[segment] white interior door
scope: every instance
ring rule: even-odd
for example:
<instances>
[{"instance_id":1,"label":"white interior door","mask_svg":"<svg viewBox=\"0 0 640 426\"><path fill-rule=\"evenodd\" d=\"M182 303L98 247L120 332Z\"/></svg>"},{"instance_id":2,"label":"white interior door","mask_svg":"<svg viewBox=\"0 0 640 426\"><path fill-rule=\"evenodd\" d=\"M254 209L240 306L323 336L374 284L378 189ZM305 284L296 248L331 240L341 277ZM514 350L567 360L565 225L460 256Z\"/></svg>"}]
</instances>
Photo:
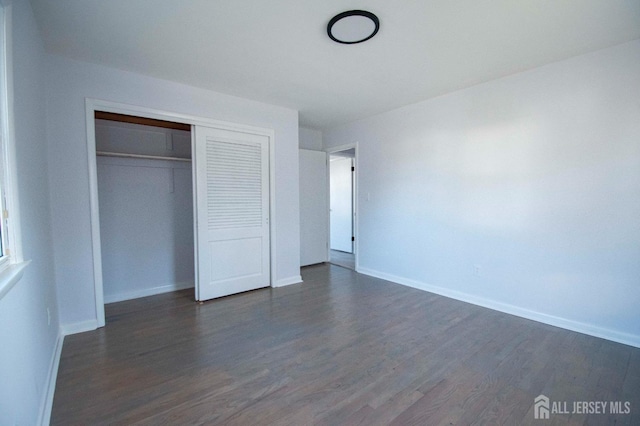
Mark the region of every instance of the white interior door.
<instances>
[{"instance_id":1,"label":"white interior door","mask_svg":"<svg viewBox=\"0 0 640 426\"><path fill-rule=\"evenodd\" d=\"M353 253L353 244L352 240L353 234L353 189L352 168L353 160L350 158L335 158L330 161L330 249L337 250L349 253Z\"/></svg>"},{"instance_id":2,"label":"white interior door","mask_svg":"<svg viewBox=\"0 0 640 426\"><path fill-rule=\"evenodd\" d=\"M195 126L195 145L196 217L197 223L196 300L205 300L268 286L270 285L269 202L269 137L235 131Z\"/></svg>"},{"instance_id":3,"label":"white interior door","mask_svg":"<svg viewBox=\"0 0 640 426\"><path fill-rule=\"evenodd\" d=\"M300 206L300 245L301 249L300 260L301 266L310 265L327 261L327 239L328 235L327 210L327 156L325 152L300 149L299 154Z\"/></svg>"}]
</instances>

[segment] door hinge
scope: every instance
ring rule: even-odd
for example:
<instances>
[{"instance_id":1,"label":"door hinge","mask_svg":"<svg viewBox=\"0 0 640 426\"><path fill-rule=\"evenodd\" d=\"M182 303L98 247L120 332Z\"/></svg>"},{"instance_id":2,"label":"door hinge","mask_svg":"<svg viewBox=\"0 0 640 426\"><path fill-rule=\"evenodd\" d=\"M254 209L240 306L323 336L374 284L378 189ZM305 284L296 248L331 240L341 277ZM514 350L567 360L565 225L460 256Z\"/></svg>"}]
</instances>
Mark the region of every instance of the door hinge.
<instances>
[{"instance_id":1,"label":"door hinge","mask_svg":"<svg viewBox=\"0 0 640 426\"><path fill-rule=\"evenodd\" d=\"M351 168L352 173L353 172L355 171L355 167L353 165Z\"/></svg>"},{"instance_id":2,"label":"door hinge","mask_svg":"<svg viewBox=\"0 0 640 426\"><path fill-rule=\"evenodd\" d=\"M354 242L355 241L355 237L353 236L352 235L351 241Z\"/></svg>"},{"instance_id":3,"label":"door hinge","mask_svg":"<svg viewBox=\"0 0 640 426\"><path fill-rule=\"evenodd\" d=\"M9 217L9 211L5 209L4 209L2 213L2 217L5 219L8 219Z\"/></svg>"}]
</instances>

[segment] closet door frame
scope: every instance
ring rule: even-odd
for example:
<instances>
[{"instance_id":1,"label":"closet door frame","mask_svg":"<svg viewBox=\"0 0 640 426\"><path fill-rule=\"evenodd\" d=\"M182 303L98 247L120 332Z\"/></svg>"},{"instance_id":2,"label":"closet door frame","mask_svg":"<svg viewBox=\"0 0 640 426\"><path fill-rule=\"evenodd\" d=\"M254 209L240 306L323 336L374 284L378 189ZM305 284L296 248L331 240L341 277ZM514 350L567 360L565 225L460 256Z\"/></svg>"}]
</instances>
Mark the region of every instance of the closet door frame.
<instances>
[{"instance_id":1,"label":"closet door frame","mask_svg":"<svg viewBox=\"0 0 640 426\"><path fill-rule=\"evenodd\" d=\"M86 98L85 102L90 203L93 270L97 327L104 327L105 320L100 229L97 175L95 126L95 112L100 111L182 123L191 125L192 145L192 164L194 231L194 243L195 273L196 287L198 278L197 261L198 257L196 189L195 174L195 165L197 161L194 143L195 126L201 126L225 130L244 132L269 137L269 210L270 220L269 224L270 244L270 286L275 287L276 243L275 186L275 131L271 129L229 122L137 106L90 98Z\"/></svg>"}]
</instances>

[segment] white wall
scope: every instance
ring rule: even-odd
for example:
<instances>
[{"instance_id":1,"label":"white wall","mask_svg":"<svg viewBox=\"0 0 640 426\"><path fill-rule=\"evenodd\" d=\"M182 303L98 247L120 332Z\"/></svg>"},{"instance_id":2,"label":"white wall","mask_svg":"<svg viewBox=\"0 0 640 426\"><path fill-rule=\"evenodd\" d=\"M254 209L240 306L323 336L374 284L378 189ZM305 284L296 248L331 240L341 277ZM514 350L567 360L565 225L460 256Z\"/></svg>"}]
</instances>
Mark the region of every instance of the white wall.
<instances>
[{"instance_id":1,"label":"white wall","mask_svg":"<svg viewBox=\"0 0 640 426\"><path fill-rule=\"evenodd\" d=\"M44 413L52 363L57 348L58 336L58 320L55 283L53 277L53 265L50 208L50 200L47 182L47 160L45 122L44 52L29 2L15 0L9 11L12 29L9 33L12 42L8 45L12 57L13 97L17 169L22 238L24 258L32 260L23 277L0 301L0 424L7 425L11 424L34 425ZM50 325L47 313L48 308L50 313Z\"/></svg>"},{"instance_id":2,"label":"white wall","mask_svg":"<svg viewBox=\"0 0 640 426\"><path fill-rule=\"evenodd\" d=\"M100 226L104 297L105 303L109 303L194 287L194 249L193 226L192 173L191 163L160 160L98 157L97 168L100 212Z\"/></svg>"},{"instance_id":3,"label":"white wall","mask_svg":"<svg viewBox=\"0 0 640 426\"><path fill-rule=\"evenodd\" d=\"M62 324L77 330L95 328L96 320L94 294L85 115L85 97L93 98L209 118L275 129L275 175L276 235L271 236L275 239L277 261L276 268L276 286L299 281L299 253L298 130L297 111L225 95L180 84L49 55L47 63L49 161L57 166L49 169L52 200L53 235L56 255L55 267Z\"/></svg>"},{"instance_id":4,"label":"white wall","mask_svg":"<svg viewBox=\"0 0 640 426\"><path fill-rule=\"evenodd\" d=\"M528 71L372 117L323 133L325 148L359 141L359 256L361 271L521 315L640 346L640 219L640 41L636 41Z\"/></svg>"},{"instance_id":5,"label":"white wall","mask_svg":"<svg viewBox=\"0 0 640 426\"><path fill-rule=\"evenodd\" d=\"M322 132L318 130L304 127L299 127L299 148L302 149L321 151L323 150L323 145Z\"/></svg>"}]
</instances>

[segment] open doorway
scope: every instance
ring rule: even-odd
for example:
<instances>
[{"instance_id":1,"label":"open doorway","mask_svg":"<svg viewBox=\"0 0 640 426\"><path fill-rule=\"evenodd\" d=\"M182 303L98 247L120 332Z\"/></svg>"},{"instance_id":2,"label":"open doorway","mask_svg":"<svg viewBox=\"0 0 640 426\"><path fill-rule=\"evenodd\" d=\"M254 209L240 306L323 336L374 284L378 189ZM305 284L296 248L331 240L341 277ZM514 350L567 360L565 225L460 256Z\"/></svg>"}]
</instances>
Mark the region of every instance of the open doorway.
<instances>
[{"instance_id":1,"label":"open doorway","mask_svg":"<svg viewBox=\"0 0 640 426\"><path fill-rule=\"evenodd\" d=\"M329 262L334 264L354 270L356 269L356 225L356 175L355 170L356 148L352 148L331 152L329 156L329 219L330 225Z\"/></svg>"}]
</instances>

